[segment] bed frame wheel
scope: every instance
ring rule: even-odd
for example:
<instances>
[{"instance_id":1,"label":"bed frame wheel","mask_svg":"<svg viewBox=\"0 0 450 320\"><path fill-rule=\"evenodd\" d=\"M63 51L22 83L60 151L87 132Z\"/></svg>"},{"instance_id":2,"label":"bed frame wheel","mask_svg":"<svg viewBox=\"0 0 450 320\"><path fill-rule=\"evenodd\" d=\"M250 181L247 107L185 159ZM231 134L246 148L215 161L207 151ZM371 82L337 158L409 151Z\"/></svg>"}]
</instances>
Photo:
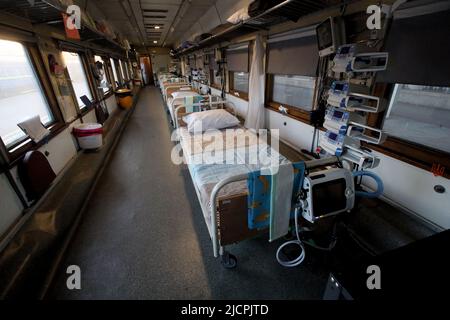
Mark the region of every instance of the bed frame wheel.
<instances>
[{"instance_id":1,"label":"bed frame wheel","mask_svg":"<svg viewBox=\"0 0 450 320\"><path fill-rule=\"evenodd\" d=\"M227 252L225 252L221 257L221 262L223 267L227 269L232 269L236 267L237 265L237 258L233 255Z\"/></svg>"}]
</instances>

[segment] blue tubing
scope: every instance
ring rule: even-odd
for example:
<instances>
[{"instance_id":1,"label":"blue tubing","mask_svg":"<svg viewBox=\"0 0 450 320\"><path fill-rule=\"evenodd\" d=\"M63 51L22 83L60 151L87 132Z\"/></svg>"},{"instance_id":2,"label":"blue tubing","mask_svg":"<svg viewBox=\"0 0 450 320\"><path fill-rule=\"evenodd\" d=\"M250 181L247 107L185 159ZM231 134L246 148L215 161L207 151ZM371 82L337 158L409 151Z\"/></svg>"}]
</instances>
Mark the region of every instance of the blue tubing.
<instances>
[{"instance_id":1,"label":"blue tubing","mask_svg":"<svg viewBox=\"0 0 450 320\"><path fill-rule=\"evenodd\" d=\"M374 192L372 192L356 191L356 196L358 196L370 198L377 198L382 195L384 188L383 182L379 176L372 172L366 171L356 171L352 173L354 177L363 176L368 176L374 179L377 183L377 190Z\"/></svg>"}]
</instances>

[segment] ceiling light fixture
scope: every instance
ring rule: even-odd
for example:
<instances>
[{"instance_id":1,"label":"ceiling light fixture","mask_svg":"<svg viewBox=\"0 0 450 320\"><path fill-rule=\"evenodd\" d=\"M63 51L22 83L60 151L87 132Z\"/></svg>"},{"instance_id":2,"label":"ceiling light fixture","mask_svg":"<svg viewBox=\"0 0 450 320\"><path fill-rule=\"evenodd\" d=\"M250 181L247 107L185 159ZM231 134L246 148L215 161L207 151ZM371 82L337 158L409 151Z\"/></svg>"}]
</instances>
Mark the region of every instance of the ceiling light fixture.
<instances>
[{"instance_id":1,"label":"ceiling light fixture","mask_svg":"<svg viewBox=\"0 0 450 320\"><path fill-rule=\"evenodd\" d=\"M160 27L158 26L153 27L156 29L160 29Z\"/></svg>"},{"instance_id":2,"label":"ceiling light fixture","mask_svg":"<svg viewBox=\"0 0 450 320\"><path fill-rule=\"evenodd\" d=\"M155 40L152 42L155 44L158 42Z\"/></svg>"}]
</instances>

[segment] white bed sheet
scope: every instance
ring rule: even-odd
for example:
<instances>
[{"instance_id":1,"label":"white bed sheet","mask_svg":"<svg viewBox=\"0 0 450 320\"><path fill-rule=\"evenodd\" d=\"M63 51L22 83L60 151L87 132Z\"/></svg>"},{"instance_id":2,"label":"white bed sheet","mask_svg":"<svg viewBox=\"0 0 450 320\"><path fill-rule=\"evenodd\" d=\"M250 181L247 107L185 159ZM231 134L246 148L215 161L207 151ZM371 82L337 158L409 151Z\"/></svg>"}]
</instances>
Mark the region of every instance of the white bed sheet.
<instances>
[{"instance_id":1,"label":"white bed sheet","mask_svg":"<svg viewBox=\"0 0 450 320\"><path fill-rule=\"evenodd\" d=\"M218 144L224 147L216 153L218 157L214 157L215 162L210 164L201 163L201 158L210 152L212 136L217 134L206 132L203 136L190 134L185 127L181 127L178 132L184 156L187 162L195 186L198 191L202 209L206 221L210 226L210 211L211 207L210 198L214 186L220 181L229 177L241 174L246 174L267 167L267 162L262 162L256 155L260 154L268 156L273 155L277 160L279 164L287 164L291 162L268 145L265 141L261 140L253 131L243 128L238 128L242 130L227 131L225 136L222 137L224 144ZM241 181L228 184L219 192L219 198L242 194L248 192L247 181ZM224 159L234 159L234 163L230 164L225 163ZM251 158L257 161L248 161ZM244 135L247 139L241 139Z\"/></svg>"}]
</instances>

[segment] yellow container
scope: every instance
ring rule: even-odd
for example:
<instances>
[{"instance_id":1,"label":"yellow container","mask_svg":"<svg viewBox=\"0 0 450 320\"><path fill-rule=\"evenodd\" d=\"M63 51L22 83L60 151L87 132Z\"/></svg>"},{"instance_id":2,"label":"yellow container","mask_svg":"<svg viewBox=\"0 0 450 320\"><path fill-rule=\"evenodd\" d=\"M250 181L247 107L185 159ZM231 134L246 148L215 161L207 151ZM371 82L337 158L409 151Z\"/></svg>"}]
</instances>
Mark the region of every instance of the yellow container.
<instances>
[{"instance_id":1,"label":"yellow container","mask_svg":"<svg viewBox=\"0 0 450 320\"><path fill-rule=\"evenodd\" d=\"M133 99L131 94L131 90L127 89L120 89L115 92L118 102L119 106L124 109L128 109L132 107L133 103Z\"/></svg>"},{"instance_id":2,"label":"yellow container","mask_svg":"<svg viewBox=\"0 0 450 320\"><path fill-rule=\"evenodd\" d=\"M133 98L130 96L123 96L125 97L120 97L118 98L119 102L119 106L124 109L128 109L132 107L133 103Z\"/></svg>"}]
</instances>

